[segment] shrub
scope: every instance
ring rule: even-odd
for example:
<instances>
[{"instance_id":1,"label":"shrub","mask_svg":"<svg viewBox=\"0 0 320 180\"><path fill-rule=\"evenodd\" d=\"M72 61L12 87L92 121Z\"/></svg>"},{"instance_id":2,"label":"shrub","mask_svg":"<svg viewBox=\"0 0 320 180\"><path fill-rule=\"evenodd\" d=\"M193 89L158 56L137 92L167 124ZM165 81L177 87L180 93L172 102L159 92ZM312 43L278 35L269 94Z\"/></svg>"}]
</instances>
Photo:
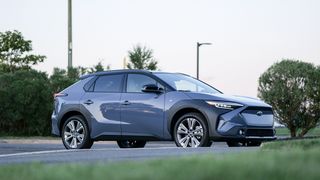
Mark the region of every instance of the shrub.
<instances>
[{"instance_id":1,"label":"shrub","mask_svg":"<svg viewBox=\"0 0 320 180\"><path fill-rule=\"evenodd\" d=\"M34 70L23 70L10 73L4 73L0 74L0 130L2 135L50 135L50 115L52 111L52 92L48 78L46 73L38 72Z\"/></svg>"}]
</instances>

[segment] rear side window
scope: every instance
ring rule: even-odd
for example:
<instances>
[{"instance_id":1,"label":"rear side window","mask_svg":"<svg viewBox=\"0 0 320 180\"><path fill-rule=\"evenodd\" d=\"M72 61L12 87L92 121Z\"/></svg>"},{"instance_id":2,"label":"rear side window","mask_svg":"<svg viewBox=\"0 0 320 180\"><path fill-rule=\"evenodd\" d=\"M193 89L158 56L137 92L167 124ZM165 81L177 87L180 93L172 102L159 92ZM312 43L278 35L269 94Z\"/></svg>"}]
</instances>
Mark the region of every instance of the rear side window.
<instances>
[{"instance_id":1,"label":"rear side window","mask_svg":"<svg viewBox=\"0 0 320 180\"><path fill-rule=\"evenodd\" d=\"M121 92L122 85L123 75L119 74L120 75L106 75L98 77L98 78L95 83L94 88L94 92Z\"/></svg>"}]
</instances>

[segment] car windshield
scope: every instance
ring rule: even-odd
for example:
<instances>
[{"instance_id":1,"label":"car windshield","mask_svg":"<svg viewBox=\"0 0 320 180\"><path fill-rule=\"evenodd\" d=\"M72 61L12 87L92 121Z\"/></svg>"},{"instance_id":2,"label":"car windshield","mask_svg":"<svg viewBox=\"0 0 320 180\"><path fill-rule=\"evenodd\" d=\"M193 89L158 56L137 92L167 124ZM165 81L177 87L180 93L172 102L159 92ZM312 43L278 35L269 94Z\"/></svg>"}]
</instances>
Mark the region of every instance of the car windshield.
<instances>
[{"instance_id":1,"label":"car windshield","mask_svg":"<svg viewBox=\"0 0 320 180\"><path fill-rule=\"evenodd\" d=\"M160 73L156 73L155 75L167 83L176 90L178 91L193 92L207 93L214 94L221 93L221 92L214 88L196 79L186 75L182 74L161 73Z\"/></svg>"}]
</instances>

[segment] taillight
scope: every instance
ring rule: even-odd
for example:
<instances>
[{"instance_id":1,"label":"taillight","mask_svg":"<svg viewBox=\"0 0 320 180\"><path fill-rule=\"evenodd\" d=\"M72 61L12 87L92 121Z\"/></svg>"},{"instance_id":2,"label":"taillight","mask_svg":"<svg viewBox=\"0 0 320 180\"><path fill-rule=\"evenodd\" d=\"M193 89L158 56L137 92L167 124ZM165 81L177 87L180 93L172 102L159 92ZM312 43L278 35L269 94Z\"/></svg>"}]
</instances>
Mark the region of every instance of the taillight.
<instances>
[{"instance_id":1,"label":"taillight","mask_svg":"<svg viewBox=\"0 0 320 180\"><path fill-rule=\"evenodd\" d=\"M54 98L67 96L69 95L66 93L55 93L54 96Z\"/></svg>"}]
</instances>

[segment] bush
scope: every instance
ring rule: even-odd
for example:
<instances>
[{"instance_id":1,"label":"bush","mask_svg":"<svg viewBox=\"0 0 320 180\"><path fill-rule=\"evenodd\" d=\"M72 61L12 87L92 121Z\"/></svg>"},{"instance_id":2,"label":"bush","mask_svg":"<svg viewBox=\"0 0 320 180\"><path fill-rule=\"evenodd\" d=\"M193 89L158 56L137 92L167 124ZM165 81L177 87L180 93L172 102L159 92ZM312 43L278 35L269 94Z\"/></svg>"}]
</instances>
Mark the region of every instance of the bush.
<instances>
[{"instance_id":1,"label":"bush","mask_svg":"<svg viewBox=\"0 0 320 180\"><path fill-rule=\"evenodd\" d=\"M270 67L267 71L263 73L259 79L258 96L273 106L276 117L281 123L286 125L289 129L292 137L296 137L298 131L300 137L305 135L309 130L315 127L320 120L320 77L319 68L317 68L312 64L294 60L283 60L283 61L276 63Z\"/></svg>"},{"instance_id":2,"label":"bush","mask_svg":"<svg viewBox=\"0 0 320 180\"><path fill-rule=\"evenodd\" d=\"M18 71L11 73L4 73L0 74L0 130L2 135L49 135L51 122L50 117L52 110L52 106L53 100L51 87L46 73L38 72L34 70L26 70L24 71Z\"/></svg>"}]
</instances>

